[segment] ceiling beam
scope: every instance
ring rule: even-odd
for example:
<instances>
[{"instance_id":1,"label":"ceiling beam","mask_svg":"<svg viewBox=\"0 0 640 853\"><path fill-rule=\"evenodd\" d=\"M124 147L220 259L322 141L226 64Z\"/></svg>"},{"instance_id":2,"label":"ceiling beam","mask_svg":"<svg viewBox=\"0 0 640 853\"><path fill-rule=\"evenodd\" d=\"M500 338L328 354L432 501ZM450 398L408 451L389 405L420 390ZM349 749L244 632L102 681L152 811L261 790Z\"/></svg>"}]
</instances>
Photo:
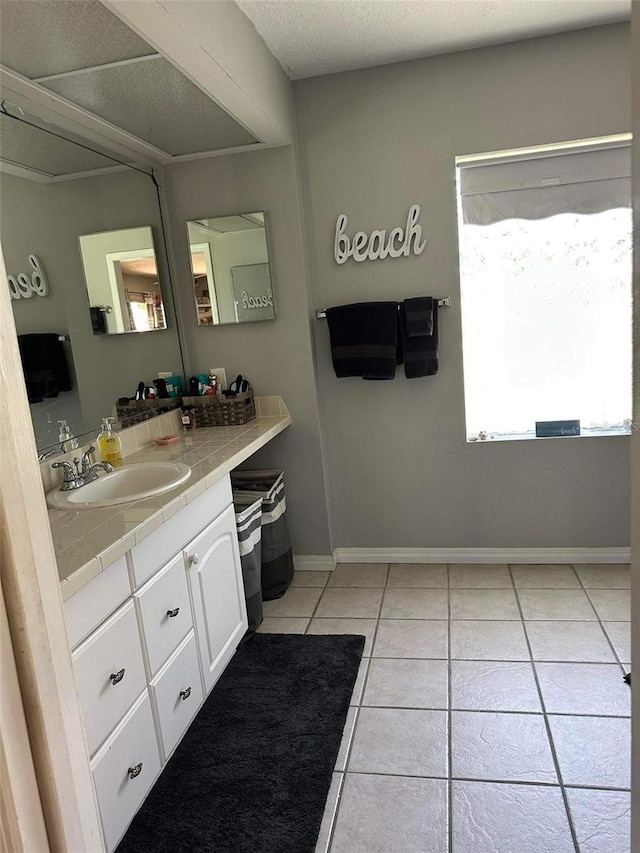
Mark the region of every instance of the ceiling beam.
<instances>
[{"instance_id":1,"label":"ceiling beam","mask_svg":"<svg viewBox=\"0 0 640 853\"><path fill-rule=\"evenodd\" d=\"M196 0L101 0L104 5L168 60L261 142L269 146L288 145L293 141L295 130L292 84L249 20L232 0L219 0L207 3Z\"/></svg>"}]
</instances>

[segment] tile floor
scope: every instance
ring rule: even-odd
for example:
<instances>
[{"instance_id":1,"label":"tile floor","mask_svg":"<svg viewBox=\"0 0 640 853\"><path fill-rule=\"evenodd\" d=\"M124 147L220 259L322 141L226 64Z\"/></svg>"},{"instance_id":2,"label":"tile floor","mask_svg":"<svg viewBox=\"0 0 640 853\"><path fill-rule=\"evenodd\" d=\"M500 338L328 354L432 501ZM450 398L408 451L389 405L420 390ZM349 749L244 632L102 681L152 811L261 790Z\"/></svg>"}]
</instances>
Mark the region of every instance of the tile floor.
<instances>
[{"instance_id":1,"label":"tile floor","mask_svg":"<svg viewBox=\"0 0 640 853\"><path fill-rule=\"evenodd\" d=\"M630 771L630 690L622 679L630 660L629 566L574 565L524 566L342 564L333 572L299 572L283 599L265 603L265 619L260 631L282 633L354 633L366 636L364 656L347 721L316 853L616 853L629 853Z\"/></svg>"}]
</instances>

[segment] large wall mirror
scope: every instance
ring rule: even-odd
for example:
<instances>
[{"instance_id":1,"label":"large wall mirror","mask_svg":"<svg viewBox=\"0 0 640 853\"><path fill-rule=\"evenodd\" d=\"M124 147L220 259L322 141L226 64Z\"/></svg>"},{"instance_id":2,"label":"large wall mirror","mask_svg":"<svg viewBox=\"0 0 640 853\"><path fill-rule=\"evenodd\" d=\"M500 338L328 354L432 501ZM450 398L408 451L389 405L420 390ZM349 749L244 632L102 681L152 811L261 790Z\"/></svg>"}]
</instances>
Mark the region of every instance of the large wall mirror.
<instances>
[{"instance_id":1,"label":"large wall mirror","mask_svg":"<svg viewBox=\"0 0 640 853\"><path fill-rule=\"evenodd\" d=\"M187 227L197 320L199 325L237 324L275 319L275 310L264 211L219 217L205 218L188 222Z\"/></svg>"},{"instance_id":2,"label":"large wall mirror","mask_svg":"<svg viewBox=\"0 0 640 853\"><path fill-rule=\"evenodd\" d=\"M94 334L120 334L124 333L154 331L166 329L165 311L151 226L138 228L120 229L80 237L80 248Z\"/></svg>"},{"instance_id":3,"label":"large wall mirror","mask_svg":"<svg viewBox=\"0 0 640 853\"><path fill-rule=\"evenodd\" d=\"M24 365L29 376L27 384L38 452L59 448L59 420L67 420L72 433L79 438L96 436L102 417L114 415L116 399L133 396L140 381L150 386L161 371L184 375L156 188L150 174L131 167L117 165L107 152L87 149L56 128L53 136L37 116L0 114L0 240L8 274L19 280L20 273L28 277L34 272L30 256L35 256L46 276L49 293L11 300ZM91 294L94 278L85 274L87 258L79 243L88 235L102 238L102 292ZM53 346L60 371L51 371ZM121 334L152 329L162 330L155 334ZM100 306L112 311L91 311Z\"/></svg>"}]
</instances>

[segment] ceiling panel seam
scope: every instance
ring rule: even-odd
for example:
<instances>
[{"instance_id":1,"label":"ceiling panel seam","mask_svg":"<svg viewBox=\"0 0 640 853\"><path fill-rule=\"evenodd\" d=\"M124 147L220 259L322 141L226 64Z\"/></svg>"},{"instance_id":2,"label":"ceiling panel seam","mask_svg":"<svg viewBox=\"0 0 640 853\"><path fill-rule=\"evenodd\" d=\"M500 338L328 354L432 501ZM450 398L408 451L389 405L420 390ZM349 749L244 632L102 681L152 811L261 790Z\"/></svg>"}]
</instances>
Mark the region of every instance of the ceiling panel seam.
<instances>
[{"instance_id":1,"label":"ceiling panel seam","mask_svg":"<svg viewBox=\"0 0 640 853\"><path fill-rule=\"evenodd\" d=\"M142 62L164 58L158 53L111 62L105 63L99 65L82 68L56 74L33 78L33 82L40 83L44 83L48 81L72 77L100 70L138 64Z\"/></svg>"}]
</instances>

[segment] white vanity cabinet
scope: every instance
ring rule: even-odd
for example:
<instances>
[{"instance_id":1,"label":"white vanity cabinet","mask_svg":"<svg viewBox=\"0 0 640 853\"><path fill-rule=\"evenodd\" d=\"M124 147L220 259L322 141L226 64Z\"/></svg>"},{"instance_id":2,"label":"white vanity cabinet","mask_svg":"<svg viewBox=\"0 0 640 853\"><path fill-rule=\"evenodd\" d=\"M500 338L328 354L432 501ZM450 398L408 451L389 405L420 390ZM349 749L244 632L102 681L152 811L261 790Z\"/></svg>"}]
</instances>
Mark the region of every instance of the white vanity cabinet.
<instances>
[{"instance_id":1,"label":"white vanity cabinet","mask_svg":"<svg viewBox=\"0 0 640 853\"><path fill-rule=\"evenodd\" d=\"M248 625L230 482L228 475L174 514L125 555L64 603L74 668L107 851L114 849L214 684L230 660Z\"/></svg>"}]
</instances>

